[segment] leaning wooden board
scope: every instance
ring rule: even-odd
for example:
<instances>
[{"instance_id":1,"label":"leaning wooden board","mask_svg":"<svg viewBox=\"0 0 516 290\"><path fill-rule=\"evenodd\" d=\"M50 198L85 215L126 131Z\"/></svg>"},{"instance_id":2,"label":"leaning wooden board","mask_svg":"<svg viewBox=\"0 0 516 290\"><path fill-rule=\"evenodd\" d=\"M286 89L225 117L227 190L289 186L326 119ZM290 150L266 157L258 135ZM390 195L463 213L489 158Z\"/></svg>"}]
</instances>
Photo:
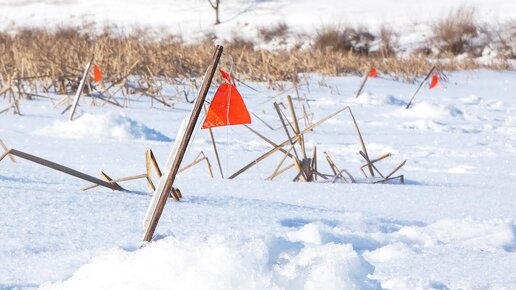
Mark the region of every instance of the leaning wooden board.
<instances>
[{"instance_id":1,"label":"leaning wooden board","mask_svg":"<svg viewBox=\"0 0 516 290\"><path fill-rule=\"evenodd\" d=\"M144 220L144 226L145 230L144 241L149 242L151 241L168 197L173 186L174 181L177 174L196 125L198 119L204 102L216 70L223 51L223 46L217 46L205 76L197 98L187 123L183 129L180 129L178 135L182 135L175 142L166 165L163 176L159 180L158 185L155 191Z\"/></svg>"}]
</instances>

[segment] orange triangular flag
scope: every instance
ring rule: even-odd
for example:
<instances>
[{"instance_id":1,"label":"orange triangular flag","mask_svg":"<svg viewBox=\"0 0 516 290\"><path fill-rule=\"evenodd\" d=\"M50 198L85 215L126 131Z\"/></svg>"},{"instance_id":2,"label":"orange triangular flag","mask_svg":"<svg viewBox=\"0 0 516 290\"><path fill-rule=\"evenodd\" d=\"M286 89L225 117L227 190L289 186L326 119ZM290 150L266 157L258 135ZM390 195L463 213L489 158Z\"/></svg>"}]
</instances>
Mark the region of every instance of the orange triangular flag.
<instances>
[{"instance_id":1,"label":"orange triangular flag","mask_svg":"<svg viewBox=\"0 0 516 290\"><path fill-rule=\"evenodd\" d=\"M376 78L378 73L375 67L371 67L370 71L369 72L369 77L375 78L375 76Z\"/></svg>"},{"instance_id":2,"label":"orange triangular flag","mask_svg":"<svg viewBox=\"0 0 516 290\"><path fill-rule=\"evenodd\" d=\"M251 120L250 115L246 107L242 97L235 86L229 83L227 83L220 86L217 90L205 118L202 128L203 129L221 126L225 126L243 124L250 124Z\"/></svg>"},{"instance_id":3,"label":"orange triangular flag","mask_svg":"<svg viewBox=\"0 0 516 290\"><path fill-rule=\"evenodd\" d=\"M94 83L99 83L102 79L102 74L100 69L98 65L96 64L94 64L93 69L93 75Z\"/></svg>"},{"instance_id":4,"label":"orange triangular flag","mask_svg":"<svg viewBox=\"0 0 516 290\"><path fill-rule=\"evenodd\" d=\"M226 72L221 69L219 69L220 72L223 78L229 83L231 83L231 81L230 74Z\"/></svg>"},{"instance_id":5,"label":"orange triangular flag","mask_svg":"<svg viewBox=\"0 0 516 290\"><path fill-rule=\"evenodd\" d=\"M437 74L434 74L432 77L431 84L430 82L429 89L432 89L438 86L439 82L439 79Z\"/></svg>"}]
</instances>

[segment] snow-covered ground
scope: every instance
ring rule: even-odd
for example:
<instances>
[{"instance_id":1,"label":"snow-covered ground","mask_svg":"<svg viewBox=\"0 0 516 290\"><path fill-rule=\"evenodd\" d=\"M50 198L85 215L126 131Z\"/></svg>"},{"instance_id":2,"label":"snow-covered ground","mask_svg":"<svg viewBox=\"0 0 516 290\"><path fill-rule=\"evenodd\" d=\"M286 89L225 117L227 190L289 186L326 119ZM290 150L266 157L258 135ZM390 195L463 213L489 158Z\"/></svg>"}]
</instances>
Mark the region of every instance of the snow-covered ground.
<instances>
[{"instance_id":1,"label":"snow-covered ground","mask_svg":"<svg viewBox=\"0 0 516 290\"><path fill-rule=\"evenodd\" d=\"M157 241L140 248L143 234L142 220L150 199L144 180L122 183L130 192L114 192L100 187L84 192L85 182L20 159L13 163L7 158L0 162L0 237L0 289L34 288L53 289L479 289L516 289L516 168L516 73L477 71L450 74L448 82L433 90L423 89L410 111L403 109L417 85L398 82L385 78L370 79L358 100L353 95L361 78L349 76L335 77L310 75L300 88L300 94L309 98L310 110L317 120L346 105L351 105L361 129L370 155L375 157L389 151L394 155L380 164L381 170L388 172L403 160L409 160L402 170L407 184L367 184L361 177L358 139L348 112L341 113L305 136L309 154L317 145L320 171L330 173L321 152L328 152L339 167L348 169L360 182L355 184L321 182L313 183L293 183L294 171L289 171L273 181L264 181L282 157L278 153L233 180L224 180L219 177L209 136L205 130L198 131L186 158L190 162L202 149L210 159L216 178L210 178L205 165L199 165L179 175L177 185L185 196L181 202L169 201L157 229ZM10 147L52 160L93 175L102 170L114 178L145 173L144 150L152 148L160 165L164 164L180 122L192 106L178 99L173 109L151 108L147 99L133 97L127 108L91 106L88 99L82 100L78 111L82 115L71 124L48 99L21 102L22 117L6 113L0 116L0 138ZM225 175L230 175L271 147L241 126L214 129ZM281 125L272 106L272 100L285 102L285 93L273 99L280 92L268 90L264 84L251 83L259 92L239 86L249 110L275 127ZM270 130L254 116L252 127L278 143L285 140L284 132ZM271 5L277 2L262 1L255 5ZM8 105L3 99L0 110Z\"/></svg>"}]
</instances>

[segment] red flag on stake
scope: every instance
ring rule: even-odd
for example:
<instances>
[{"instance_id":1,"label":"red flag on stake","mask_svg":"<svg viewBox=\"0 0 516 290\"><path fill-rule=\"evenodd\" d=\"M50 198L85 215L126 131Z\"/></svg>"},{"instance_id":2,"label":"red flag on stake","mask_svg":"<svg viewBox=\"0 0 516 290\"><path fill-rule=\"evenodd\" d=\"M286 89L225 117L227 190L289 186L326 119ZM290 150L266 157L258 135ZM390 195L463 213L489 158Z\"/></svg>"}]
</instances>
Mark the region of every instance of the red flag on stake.
<instances>
[{"instance_id":1,"label":"red flag on stake","mask_svg":"<svg viewBox=\"0 0 516 290\"><path fill-rule=\"evenodd\" d=\"M369 77L373 78L377 77L377 75L378 73L376 68L375 67L371 67L370 71L369 72Z\"/></svg>"},{"instance_id":2,"label":"red flag on stake","mask_svg":"<svg viewBox=\"0 0 516 290\"><path fill-rule=\"evenodd\" d=\"M437 74L434 74L432 77L431 84L430 82L429 89L432 89L438 86L439 82L439 79Z\"/></svg>"},{"instance_id":3,"label":"red flag on stake","mask_svg":"<svg viewBox=\"0 0 516 290\"><path fill-rule=\"evenodd\" d=\"M98 65L96 64L94 64L93 69L93 75L94 83L99 83L102 79L102 74L100 69Z\"/></svg>"},{"instance_id":4,"label":"red flag on stake","mask_svg":"<svg viewBox=\"0 0 516 290\"><path fill-rule=\"evenodd\" d=\"M205 120L202 126L202 129L224 126L243 124L250 124L251 120L250 115L246 107L242 97L235 86L232 84L228 74L221 70L222 77L230 83L223 84L218 88L208 110Z\"/></svg>"},{"instance_id":5,"label":"red flag on stake","mask_svg":"<svg viewBox=\"0 0 516 290\"><path fill-rule=\"evenodd\" d=\"M231 81L230 74L226 72L225 72L221 69L219 69L220 72L223 78L229 83L231 83Z\"/></svg>"}]
</instances>

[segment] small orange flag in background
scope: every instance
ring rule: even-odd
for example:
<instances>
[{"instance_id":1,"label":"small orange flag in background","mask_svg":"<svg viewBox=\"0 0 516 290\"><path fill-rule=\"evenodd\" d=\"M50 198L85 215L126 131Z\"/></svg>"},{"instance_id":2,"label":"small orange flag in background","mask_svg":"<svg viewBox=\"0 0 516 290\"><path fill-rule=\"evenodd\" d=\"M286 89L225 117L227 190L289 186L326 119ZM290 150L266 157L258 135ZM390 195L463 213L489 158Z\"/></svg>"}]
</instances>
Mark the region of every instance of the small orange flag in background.
<instances>
[{"instance_id":1,"label":"small orange flag in background","mask_svg":"<svg viewBox=\"0 0 516 290\"><path fill-rule=\"evenodd\" d=\"M439 82L439 79L437 74L434 74L432 77L431 84L430 82L429 89L432 89L438 86Z\"/></svg>"},{"instance_id":2,"label":"small orange flag in background","mask_svg":"<svg viewBox=\"0 0 516 290\"><path fill-rule=\"evenodd\" d=\"M370 71L369 72L369 77L375 78L376 76L377 78L378 73L375 67L371 67Z\"/></svg>"},{"instance_id":3,"label":"small orange flag in background","mask_svg":"<svg viewBox=\"0 0 516 290\"><path fill-rule=\"evenodd\" d=\"M99 83L102 79L102 74L100 69L98 65L96 64L94 64L93 69L93 75L94 83Z\"/></svg>"},{"instance_id":4,"label":"small orange flag in background","mask_svg":"<svg viewBox=\"0 0 516 290\"><path fill-rule=\"evenodd\" d=\"M251 120L250 115L246 107L242 97L238 91L235 85L232 84L228 73L220 70L222 77L228 81L228 83L220 85L216 92L208 110L205 120L202 126L202 129L224 126L243 124L250 124Z\"/></svg>"}]
</instances>

